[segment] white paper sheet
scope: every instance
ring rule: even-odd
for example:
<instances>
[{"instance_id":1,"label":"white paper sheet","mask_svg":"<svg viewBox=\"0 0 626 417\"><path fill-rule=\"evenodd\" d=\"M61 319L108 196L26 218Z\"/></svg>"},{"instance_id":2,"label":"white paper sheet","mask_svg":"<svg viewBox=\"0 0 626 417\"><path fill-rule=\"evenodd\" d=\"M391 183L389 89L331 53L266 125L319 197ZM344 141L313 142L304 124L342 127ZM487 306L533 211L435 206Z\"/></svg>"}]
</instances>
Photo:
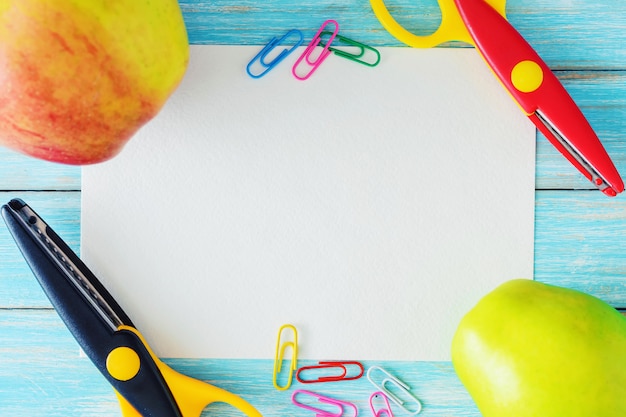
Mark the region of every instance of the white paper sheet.
<instances>
[{"instance_id":1,"label":"white paper sheet","mask_svg":"<svg viewBox=\"0 0 626 417\"><path fill-rule=\"evenodd\" d=\"M244 67L260 48L237 46L194 46L186 78L156 119L141 130L115 160L83 169L82 256L132 318L161 357L273 358L278 327L291 322L299 329L301 359L449 360L449 344L459 320L480 298L503 281L533 274L534 128L499 85L474 50L381 48L382 62L372 69L332 55L307 82L297 81L290 72L296 53L262 79L250 79Z\"/></svg>"}]
</instances>

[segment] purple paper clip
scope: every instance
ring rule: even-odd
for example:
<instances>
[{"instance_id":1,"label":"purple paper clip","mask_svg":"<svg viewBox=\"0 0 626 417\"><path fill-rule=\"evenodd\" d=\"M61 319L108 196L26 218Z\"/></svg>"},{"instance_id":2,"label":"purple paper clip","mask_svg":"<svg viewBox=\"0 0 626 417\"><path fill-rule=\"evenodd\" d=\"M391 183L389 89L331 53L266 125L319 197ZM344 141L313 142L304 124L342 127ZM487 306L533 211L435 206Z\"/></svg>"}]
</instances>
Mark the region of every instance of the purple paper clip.
<instances>
[{"instance_id":1,"label":"purple paper clip","mask_svg":"<svg viewBox=\"0 0 626 417\"><path fill-rule=\"evenodd\" d=\"M322 25L305 50L296 62L292 68L292 73L297 79L302 80L308 79L327 57L331 54L330 45L337 35L339 31L339 24L334 20L326 20ZM313 60L311 56L313 52L320 43L321 39L321 34L329 24L335 25L335 29L331 33L330 37L323 46L319 55ZM303 60L311 69L306 74L302 76L298 74L298 68Z\"/></svg>"},{"instance_id":2,"label":"purple paper clip","mask_svg":"<svg viewBox=\"0 0 626 417\"><path fill-rule=\"evenodd\" d=\"M377 391L372 394L369 399L370 407L372 411L374 417L381 417L385 416L390 417L394 417L389 403L388 397L381 391ZM374 405L374 400L381 397L384 402L384 407L379 408Z\"/></svg>"},{"instance_id":3,"label":"purple paper clip","mask_svg":"<svg viewBox=\"0 0 626 417\"><path fill-rule=\"evenodd\" d=\"M352 403L331 398L323 396L313 392L304 390L296 390L292 395L292 400L293 404L299 407L315 412L316 417L340 417L344 416L344 410L351 409L353 413L348 417L357 417L358 413L357 407ZM337 411L333 412L320 408L314 407L304 402L299 402L296 397L299 395L312 397L320 403L335 406Z\"/></svg>"}]
</instances>

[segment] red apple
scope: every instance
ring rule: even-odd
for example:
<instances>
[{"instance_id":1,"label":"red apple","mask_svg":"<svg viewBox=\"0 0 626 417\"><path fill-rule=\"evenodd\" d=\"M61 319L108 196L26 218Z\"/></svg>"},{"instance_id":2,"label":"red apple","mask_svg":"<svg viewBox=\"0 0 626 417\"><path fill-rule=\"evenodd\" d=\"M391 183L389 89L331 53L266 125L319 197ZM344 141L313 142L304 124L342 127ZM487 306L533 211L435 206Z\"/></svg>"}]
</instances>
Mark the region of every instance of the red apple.
<instances>
[{"instance_id":1,"label":"red apple","mask_svg":"<svg viewBox=\"0 0 626 417\"><path fill-rule=\"evenodd\" d=\"M55 162L78 165L102 162L115 156L138 129L156 115L182 78L187 66L189 54L188 38L177 0L0 0L0 143L31 156Z\"/></svg>"}]
</instances>

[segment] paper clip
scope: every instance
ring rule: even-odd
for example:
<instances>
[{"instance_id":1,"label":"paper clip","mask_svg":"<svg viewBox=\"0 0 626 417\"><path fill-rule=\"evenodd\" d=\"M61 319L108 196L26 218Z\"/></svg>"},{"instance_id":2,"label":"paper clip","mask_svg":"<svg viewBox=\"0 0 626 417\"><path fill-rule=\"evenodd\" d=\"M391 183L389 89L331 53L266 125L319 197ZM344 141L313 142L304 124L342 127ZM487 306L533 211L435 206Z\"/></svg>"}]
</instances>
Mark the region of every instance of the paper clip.
<instances>
[{"instance_id":1,"label":"paper clip","mask_svg":"<svg viewBox=\"0 0 626 417\"><path fill-rule=\"evenodd\" d=\"M272 69L298 47L302 44L304 39L301 31L293 28L280 38L274 37L247 65L246 70L249 76L253 78L260 78ZM291 37L298 37L296 42L291 48L285 48L274 58L268 63L267 61L268 55L274 51L280 46L287 44L286 40ZM259 67L263 68L263 71L257 74L253 72L254 67Z\"/></svg>"},{"instance_id":2,"label":"paper clip","mask_svg":"<svg viewBox=\"0 0 626 417\"><path fill-rule=\"evenodd\" d=\"M360 378L364 373L364 368L361 363L354 361L320 361L318 365L301 367L296 373L296 379L301 383L307 383L330 382L346 380L354 380ZM330 369L335 368L340 369L340 373L337 375L331 375L321 376L316 379L308 379L302 378L301 373L321 369ZM356 366L360 369L357 375L348 376L348 366Z\"/></svg>"},{"instance_id":3,"label":"paper clip","mask_svg":"<svg viewBox=\"0 0 626 417\"><path fill-rule=\"evenodd\" d=\"M370 67L376 66L380 61L380 54L378 50L372 47L341 35L337 34L335 37L335 45L338 41L346 45L350 48L356 48L356 52L352 52L348 49L340 49L336 46L328 47L328 50L332 52L336 55ZM324 35L332 35L333 32L325 31L320 34L320 45L325 46L323 39ZM372 62L364 58L369 51L367 55L373 57Z\"/></svg>"},{"instance_id":4,"label":"paper clip","mask_svg":"<svg viewBox=\"0 0 626 417\"><path fill-rule=\"evenodd\" d=\"M276 349L273 373L273 384L276 389L283 391L288 389L291 385L293 377L293 374L297 367L297 331L295 327L289 323L280 327L278 335ZM290 347L292 351L291 361L287 383L283 386L278 385L278 376L280 373L282 368L282 364L284 360L285 350ZM285 330L286 329L291 329L293 333L293 341L287 341L281 344Z\"/></svg>"},{"instance_id":5,"label":"paper clip","mask_svg":"<svg viewBox=\"0 0 626 417\"><path fill-rule=\"evenodd\" d=\"M367 372L367 378L373 385L387 396L391 400L406 412L413 415L418 414L422 408L422 404L418 398L411 394L409 386L395 377L379 366L371 366ZM414 403L415 407L410 407L405 406L406 402L398 397L385 387L388 383L396 386L397 389L404 394L404 396L409 397L410 401ZM385 376L380 384L376 383L372 378L371 373L376 369L385 375Z\"/></svg>"},{"instance_id":6,"label":"paper clip","mask_svg":"<svg viewBox=\"0 0 626 417\"><path fill-rule=\"evenodd\" d=\"M319 29L307 47L298 59L292 68L292 73L298 80L307 80L321 64L331 53L329 47L339 31L339 24L334 20L326 20ZM311 56L316 47L320 44L320 36L326 27L331 24L335 26L335 28L326 44L324 45L322 50L315 60L312 60ZM303 60L311 68L304 76L300 76L297 70Z\"/></svg>"},{"instance_id":7,"label":"paper clip","mask_svg":"<svg viewBox=\"0 0 626 417\"><path fill-rule=\"evenodd\" d=\"M292 395L292 400L293 404L299 407L315 412L317 417L343 417L345 410L350 409L352 410L351 417L356 417L358 414L358 408L352 403L323 396L313 392L304 390L296 390ZM298 401L297 396L309 396L315 398L320 403L335 406L336 412L329 411L322 408L314 407L306 403Z\"/></svg>"},{"instance_id":8,"label":"paper clip","mask_svg":"<svg viewBox=\"0 0 626 417\"><path fill-rule=\"evenodd\" d=\"M374 417L381 417L384 415L388 417L394 417L391 409L387 395L380 391L372 393L369 399L370 407L372 411ZM374 404L374 400L377 398L382 398L384 402L384 407L378 409Z\"/></svg>"}]
</instances>

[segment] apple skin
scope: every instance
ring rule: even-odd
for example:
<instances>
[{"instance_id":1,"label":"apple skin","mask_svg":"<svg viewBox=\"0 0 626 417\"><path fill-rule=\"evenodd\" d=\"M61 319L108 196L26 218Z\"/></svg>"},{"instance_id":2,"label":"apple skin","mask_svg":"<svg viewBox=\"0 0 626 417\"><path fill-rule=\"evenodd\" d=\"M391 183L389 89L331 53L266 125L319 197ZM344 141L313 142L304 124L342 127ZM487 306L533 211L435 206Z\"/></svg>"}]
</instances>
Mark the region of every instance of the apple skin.
<instances>
[{"instance_id":1,"label":"apple skin","mask_svg":"<svg viewBox=\"0 0 626 417\"><path fill-rule=\"evenodd\" d=\"M507 282L487 295L461 320L452 342L452 359L455 370L484 417L626 417L626 318L609 305L590 295L573 290L521 279Z\"/></svg>"},{"instance_id":2,"label":"apple skin","mask_svg":"<svg viewBox=\"0 0 626 417\"><path fill-rule=\"evenodd\" d=\"M188 65L189 49L187 34L178 1L172 0L0 0L0 144L37 158L68 164L79 165L101 162L114 157L138 129L156 115L182 79Z\"/></svg>"}]
</instances>

